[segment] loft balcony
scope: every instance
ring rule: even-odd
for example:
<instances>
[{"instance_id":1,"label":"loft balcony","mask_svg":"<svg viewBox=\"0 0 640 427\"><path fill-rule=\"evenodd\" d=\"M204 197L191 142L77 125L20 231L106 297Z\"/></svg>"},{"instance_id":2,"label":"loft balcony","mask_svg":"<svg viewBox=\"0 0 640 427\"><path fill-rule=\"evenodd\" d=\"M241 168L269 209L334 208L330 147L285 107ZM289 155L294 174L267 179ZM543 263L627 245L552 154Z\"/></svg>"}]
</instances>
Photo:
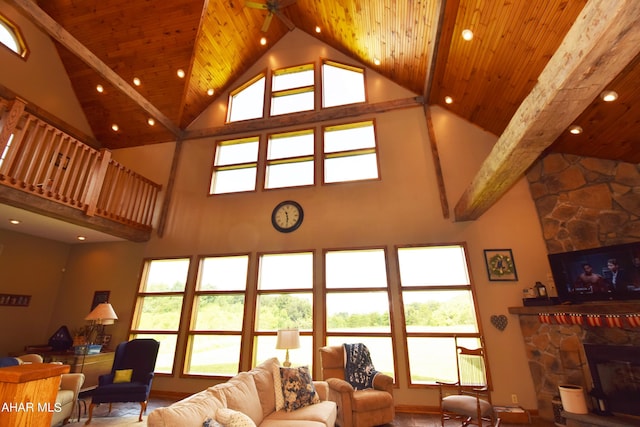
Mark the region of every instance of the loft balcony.
<instances>
[{"instance_id":1,"label":"loft balcony","mask_svg":"<svg viewBox=\"0 0 640 427\"><path fill-rule=\"evenodd\" d=\"M161 186L130 170L111 158L111 152L107 150L96 150L27 111L25 103L18 98L11 100L0 97L0 203L16 207L137 242L150 240L155 210Z\"/></svg>"}]
</instances>

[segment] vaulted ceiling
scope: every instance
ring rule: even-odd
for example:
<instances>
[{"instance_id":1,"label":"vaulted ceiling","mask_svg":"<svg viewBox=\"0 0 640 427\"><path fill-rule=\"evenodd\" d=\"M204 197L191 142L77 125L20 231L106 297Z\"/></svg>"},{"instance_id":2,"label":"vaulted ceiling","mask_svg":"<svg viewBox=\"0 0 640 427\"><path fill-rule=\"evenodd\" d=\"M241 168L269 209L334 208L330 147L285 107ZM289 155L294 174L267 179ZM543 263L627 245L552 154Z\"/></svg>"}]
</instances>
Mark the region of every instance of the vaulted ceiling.
<instances>
[{"instance_id":1,"label":"vaulted ceiling","mask_svg":"<svg viewBox=\"0 0 640 427\"><path fill-rule=\"evenodd\" d=\"M489 132L501 135L583 9L588 0L529 0L525 1L437 0L186 0L157 1L145 0L40 0L39 7L52 18L52 24L31 10L36 19L49 28L96 139L106 148L119 148L174 140L202 111L266 51L292 28L304 31L421 96L431 105L440 105ZM585 130L578 137L563 131L550 148L554 151L640 163L640 57L636 57L607 86L621 95L615 103L605 103L596 97L574 122ZM9 0L25 10L32 9L29 0ZM461 37L463 29L471 29L475 35L470 42ZM152 127L147 124L149 116L155 116L156 125ZM186 71L185 79L176 76L178 68ZM96 90L96 84L102 84L105 90L101 95ZM263 35L268 39L264 47L258 42ZM119 132L111 130L111 123L119 124ZM134 76L141 80L140 86L133 85ZM445 103L446 95L454 99L452 104ZM206 94L210 88L215 91L213 96Z\"/></svg>"}]
</instances>

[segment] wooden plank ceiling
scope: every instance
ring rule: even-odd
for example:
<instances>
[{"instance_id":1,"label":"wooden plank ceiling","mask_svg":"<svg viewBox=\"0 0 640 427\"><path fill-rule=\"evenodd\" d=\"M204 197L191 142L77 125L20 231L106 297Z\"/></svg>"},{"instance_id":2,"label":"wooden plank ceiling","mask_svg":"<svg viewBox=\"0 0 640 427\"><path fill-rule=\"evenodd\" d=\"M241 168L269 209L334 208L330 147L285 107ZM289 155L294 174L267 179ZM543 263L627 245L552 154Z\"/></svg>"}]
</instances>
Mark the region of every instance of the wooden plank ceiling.
<instances>
[{"instance_id":1,"label":"wooden plank ceiling","mask_svg":"<svg viewBox=\"0 0 640 427\"><path fill-rule=\"evenodd\" d=\"M42 9L155 107L182 131L219 95L268 49L289 31L286 21L428 100L428 104L438 104L497 136L501 135L582 10L587 0L533 0L521 1L451 0L279 0L270 0L270 4L279 6L266 32L261 31L269 11L248 7L243 0L173 0L169 1L115 0L48 0L39 2ZM640 59L636 58L608 86L621 95L616 103L604 103L597 97L575 121L585 132L577 136L563 132L549 150L587 156L640 163L640 79ZM96 138L106 148L120 148L175 140L175 133L158 122L153 126L147 125L148 111L103 78L66 48L58 44L60 54ZM463 41L461 34L467 27L475 33L472 41ZM186 72L184 80L176 77L178 68ZM264 35L268 40L267 46L260 46L259 39ZM119 123L119 132L111 131L111 123ZM96 90L97 83L106 89L101 95ZM133 84L134 76L141 80L140 87ZM435 63L431 62L431 52L436 49ZM445 96L451 96L453 103L445 104ZM214 96L207 95L207 89L214 89ZM380 65L374 65L374 57L381 60Z\"/></svg>"}]
</instances>

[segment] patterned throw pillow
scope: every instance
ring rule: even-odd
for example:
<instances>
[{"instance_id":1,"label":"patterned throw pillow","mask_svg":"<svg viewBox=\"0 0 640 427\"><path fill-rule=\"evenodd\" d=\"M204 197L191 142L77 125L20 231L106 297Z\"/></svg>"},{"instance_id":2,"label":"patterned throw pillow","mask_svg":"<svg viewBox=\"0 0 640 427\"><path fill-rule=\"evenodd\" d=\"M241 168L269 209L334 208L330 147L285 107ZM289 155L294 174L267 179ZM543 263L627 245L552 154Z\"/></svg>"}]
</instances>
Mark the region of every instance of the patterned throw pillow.
<instances>
[{"instance_id":1,"label":"patterned throw pillow","mask_svg":"<svg viewBox=\"0 0 640 427\"><path fill-rule=\"evenodd\" d=\"M280 368L284 400L284 409L288 412L321 402L313 384L310 372L308 367L304 366L296 368Z\"/></svg>"},{"instance_id":2,"label":"patterned throw pillow","mask_svg":"<svg viewBox=\"0 0 640 427\"><path fill-rule=\"evenodd\" d=\"M284 399L282 383L280 369L279 364L272 364L272 373L274 380L275 403L275 407L276 411L284 409Z\"/></svg>"},{"instance_id":3,"label":"patterned throw pillow","mask_svg":"<svg viewBox=\"0 0 640 427\"><path fill-rule=\"evenodd\" d=\"M226 408L219 408L216 412L216 420L221 423L226 427L256 427L256 425L251 418L244 413Z\"/></svg>"}]
</instances>

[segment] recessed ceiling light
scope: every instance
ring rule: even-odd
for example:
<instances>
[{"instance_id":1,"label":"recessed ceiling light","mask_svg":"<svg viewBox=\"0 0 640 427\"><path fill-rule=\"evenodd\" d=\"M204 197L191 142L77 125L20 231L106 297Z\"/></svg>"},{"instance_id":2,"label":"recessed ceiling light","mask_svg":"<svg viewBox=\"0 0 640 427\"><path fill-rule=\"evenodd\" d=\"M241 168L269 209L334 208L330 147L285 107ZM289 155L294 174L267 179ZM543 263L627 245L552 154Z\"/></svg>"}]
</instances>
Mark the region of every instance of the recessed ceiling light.
<instances>
[{"instance_id":1,"label":"recessed ceiling light","mask_svg":"<svg viewBox=\"0 0 640 427\"><path fill-rule=\"evenodd\" d=\"M9 222L14 225L17 225L21 223L21 221L16 219L10 219Z\"/></svg>"},{"instance_id":2,"label":"recessed ceiling light","mask_svg":"<svg viewBox=\"0 0 640 427\"><path fill-rule=\"evenodd\" d=\"M184 70L182 69L178 69L177 72L178 77L180 78L184 78L185 76L186 75Z\"/></svg>"},{"instance_id":3,"label":"recessed ceiling light","mask_svg":"<svg viewBox=\"0 0 640 427\"><path fill-rule=\"evenodd\" d=\"M577 125L574 125L569 128L569 132L572 134L577 135L582 133L583 132L583 128L581 126Z\"/></svg>"},{"instance_id":4,"label":"recessed ceiling light","mask_svg":"<svg viewBox=\"0 0 640 427\"><path fill-rule=\"evenodd\" d=\"M321 30L320 26L316 26L315 28L315 32L318 33L322 32L321 31Z\"/></svg>"},{"instance_id":5,"label":"recessed ceiling light","mask_svg":"<svg viewBox=\"0 0 640 427\"><path fill-rule=\"evenodd\" d=\"M611 102L617 100L618 96L618 93L614 91L610 90L606 91L603 91L600 95L601 99L606 102Z\"/></svg>"},{"instance_id":6,"label":"recessed ceiling light","mask_svg":"<svg viewBox=\"0 0 640 427\"><path fill-rule=\"evenodd\" d=\"M446 104L452 104L453 102L453 98L449 96L445 96L445 98L444 99Z\"/></svg>"},{"instance_id":7,"label":"recessed ceiling light","mask_svg":"<svg viewBox=\"0 0 640 427\"><path fill-rule=\"evenodd\" d=\"M86 239L86 237L84 236L77 236L77 240L81 241L85 241Z\"/></svg>"},{"instance_id":8,"label":"recessed ceiling light","mask_svg":"<svg viewBox=\"0 0 640 427\"><path fill-rule=\"evenodd\" d=\"M141 85L141 81L138 77L134 77L133 82L135 86L139 86Z\"/></svg>"},{"instance_id":9,"label":"recessed ceiling light","mask_svg":"<svg viewBox=\"0 0 640 427\"><path fill-rule=\"evenodd\" d=\"M96 87L97 92L102 93L104 92L104 89L102 85L98 84Z\"/></svg>"},{"instance_id":10,"label":"recessed ceiling light","mask_svg":"<svg viewBox=\"0 0 640 427\"><path fill-rule=\"evenodd\" d=\"M267 41L266 37L261 37L260 42L260 44L264 46L265 44L266 46Z\"/></svg>"},{"instance_id":11,"label":"recessed ceiling light","mask_svg":"<svg viewBox=\"0 0 640 427\"><path fill-rule=\"evenodd\" d=\"M213 88L209 88L207 91L207 95L212 96L214 94L214 90Z\"/></svg>"},{"instance_id":12,"label":"recessed ceiling light","mask_svg":"<svg viewBox=\"0 0 640 427\"><path fill-rule=\"evenodd\" d=\"M472 40L474 36L473 32L469 29L464 29L462 32L462 38L467 41L468 41Z\"/></svg>"},{"instance_id":13,"label":"recessed ceiling light","mask_svg":"<svg viewBox=\"0 0 640 427\"><path fill-rule=\"evenodd\" d=\"M113 131L117 132L119 130L119 126L118 125L114 123L111 127Z\"/></svg>"},{"instance_id":14,"label":"recessed ceiling light","mask_svg":"<svg viewBox=\"0 0 640 427\"><path fill-rule=\"evenodd\" d=\"M154 119L150 117L151 118L148 118L147 122L150 126L154 126L155 125L155 121Z\"/></svg>"},{"instance_id":15,"label":"recessed ceiling light","mask_svg":"<svg viewBox=\"0 0 640 427\"><path fill-rule=\"evenodd\" d=\"M379 66L381 64L381 60L378 58L374 58L373 61L376 66Z\"/></svg>"}]
</instances>

